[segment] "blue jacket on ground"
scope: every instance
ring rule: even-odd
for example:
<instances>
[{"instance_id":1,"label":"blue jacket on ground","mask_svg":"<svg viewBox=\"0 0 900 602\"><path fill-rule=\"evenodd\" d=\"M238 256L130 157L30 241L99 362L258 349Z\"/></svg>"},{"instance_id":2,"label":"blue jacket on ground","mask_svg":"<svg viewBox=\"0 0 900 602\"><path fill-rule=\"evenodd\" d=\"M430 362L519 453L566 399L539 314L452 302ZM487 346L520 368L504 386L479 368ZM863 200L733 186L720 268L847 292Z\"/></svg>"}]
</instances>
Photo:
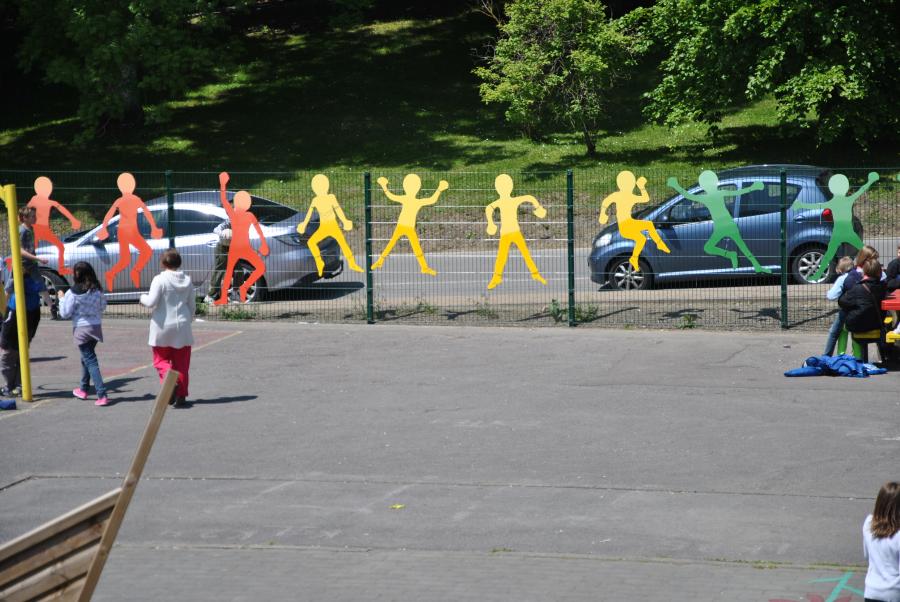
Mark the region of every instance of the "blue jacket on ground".
<instances>
[{"instance_id":1,"label":"blue jacket on ground","mask_svg":"<svg viewBox=\"0 0 900 602\"><path fill-rule=\"evenodd\" d=\"M888 371L883 368L879 368L869 363L865 363L851 355L844 354L836 356L821 355L807 358L803 367L786 371L784 375L788 377L817 376L835 376L866 377L870 375L883 374Z\"/></svg>"}]
</instances>

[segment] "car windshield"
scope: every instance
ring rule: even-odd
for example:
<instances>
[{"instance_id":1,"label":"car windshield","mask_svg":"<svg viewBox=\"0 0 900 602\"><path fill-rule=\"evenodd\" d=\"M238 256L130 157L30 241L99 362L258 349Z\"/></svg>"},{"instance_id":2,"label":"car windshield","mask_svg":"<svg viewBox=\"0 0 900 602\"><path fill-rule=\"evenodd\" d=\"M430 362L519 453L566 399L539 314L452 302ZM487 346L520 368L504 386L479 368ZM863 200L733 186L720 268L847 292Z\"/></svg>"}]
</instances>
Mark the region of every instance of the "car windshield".
<instances>
[{"instance_id":1,"label":"car windshield","mask_svg":"<svg viewBox=\"0 0 900 602\"><path fill-rule=\"evenodd\" d=\"M297 211L288 207L257 197L252 197L252 204L250 210L256 217L260 224L269 225L288 219L295 215Z\"/></svg>"},{"instance_id":2,"label":"car windshield","mask_svg":"<svg viewBox=\"0 0 900 602\"><path fill-rule=\"evenodd\" d=\"M666 202L660 203L644 208L632 216L636 219L643 219L647 217L651 213L655 211L665 203Z\"/></svg>"}]
</instances>

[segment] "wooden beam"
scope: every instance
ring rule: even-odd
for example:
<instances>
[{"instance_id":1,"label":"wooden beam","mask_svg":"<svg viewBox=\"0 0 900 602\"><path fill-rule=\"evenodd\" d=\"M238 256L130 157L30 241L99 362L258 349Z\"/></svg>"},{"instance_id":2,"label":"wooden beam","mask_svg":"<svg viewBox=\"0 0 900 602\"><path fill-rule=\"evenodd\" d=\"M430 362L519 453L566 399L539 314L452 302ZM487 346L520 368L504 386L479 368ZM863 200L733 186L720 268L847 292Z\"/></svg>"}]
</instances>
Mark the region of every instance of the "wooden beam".
<instances>
[{"instance_id":1,"label":"wooden beam","mask_svg":"<svg viewBox=\"0 0 900 602\"><path fill-rule=\"evenodd\" d=\"M169 402L173 396L179 375L177 371L169 370L162 384L162 388L157 396L152 413L131 466L126 476L119 499L114 508L86 577L84 586L79 597L79 602L89 602L93 594L106 561L145 465Z\"/></svg>"}]
</instances>

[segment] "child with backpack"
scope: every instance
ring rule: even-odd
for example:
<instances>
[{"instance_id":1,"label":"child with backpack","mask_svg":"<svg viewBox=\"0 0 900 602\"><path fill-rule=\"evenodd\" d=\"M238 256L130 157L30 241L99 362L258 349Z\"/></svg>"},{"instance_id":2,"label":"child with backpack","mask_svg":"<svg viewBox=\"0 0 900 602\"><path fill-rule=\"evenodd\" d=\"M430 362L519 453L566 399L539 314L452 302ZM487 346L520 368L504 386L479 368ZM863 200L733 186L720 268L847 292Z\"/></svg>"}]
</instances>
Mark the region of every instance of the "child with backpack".
<instances>
[{"instance_id":1,"label":"child with backpack","mask_svg":"<svg viewBox=\"0 0 900 602\"><path fill-rule=\"evenodd\" d=\"M21 391L21 376L19 356L18 326L16 313L17 309L17 303L14 287L14 279L10 272L4 288L8 296L6 316L0 328L0 371L5 381L5 385L0 388L0 396L6 397L17 396ZM24 280L25 308L29 344L34 337L40 321L41 293L46 290L42 280L38 281L25 276Z\"/></svg>"},{"instance_id":2,"label":"child with backpack","mask_svg":"<svg viewBox=\"0 0 900 602\"><path fill-rule=\"evenodd\" d=\"M867 259L862 267L863 272L862 279L854 284L842 294L838 301L841 308L845 313L845 322L847 330L851 333L858 333L876 330L883 333L884 329L883 316L881 305L886 293L885 285L882 279L882 271L881 264L875 259ZM887 356L887 352L881 342L877 345L883 361ZM866 345L864 346L862 360L867 361Z\"/></svg>"},{"instance_id":3,"label":"child with backpack","mask_svg":"<svg viewBox=\"0 0 900 602\"><path fill-rule=\"evenodd\" d=\"M91 381L93 381L96 394L95 406L107 406L109 402L105 385L100 371L99 362L95 351L97 343L103 341L102 324L102 316L107 304L106 298L95 272L90 264L82 261L75 264L73 268L73 276L74 286L63 294L60 290L61 303L60 308L60 316L65 319L71 318L73 323L73 339L81 354L82 372L80 386L72 391L73 396L82 400L87 399Z\"/></svg>"}]
</instances>

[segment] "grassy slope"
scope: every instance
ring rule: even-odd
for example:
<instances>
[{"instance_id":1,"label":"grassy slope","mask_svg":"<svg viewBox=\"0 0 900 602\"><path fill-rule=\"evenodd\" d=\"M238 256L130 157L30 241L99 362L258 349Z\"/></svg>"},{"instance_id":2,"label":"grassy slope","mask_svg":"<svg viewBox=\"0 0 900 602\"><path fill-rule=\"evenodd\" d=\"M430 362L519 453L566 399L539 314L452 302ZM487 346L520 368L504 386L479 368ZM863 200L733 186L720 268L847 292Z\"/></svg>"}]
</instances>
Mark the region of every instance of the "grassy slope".
<instances>
[{"instance_id":1,"label":"grassy slope","mask_svg":"<svg viewBox=\"0 0 900 602\"><path fill-rule=\"evenodd\" d=\"M469 12L456 17L376 23L346 31L288 32L265 27L251 28L237 51L238 70L210 75L214 82L200 85L184 99L166 104L169 120L138 131L102 137L88 147L76 148L69 143L77 132L70 104L55 91L26 95L0 129L0 169L221 170L271 172L361 170L374 167L392 170L554 171L602 166L609 171L625 167L674 173L728 165L769 162L815 163L848 166L897 164L897 148L863 151L847 146L816 150L810 132L777 127L771 99L736 111L726 119L716 143L710 142L702 125L689 125L674 130L644 123L636 101L626 98L613 107L598 159L587 159L577 137L564 133L548 136L544 143L525 140L503 122L501 108L483 106L478 97L476 79L471 75L476 51L490 40L493 25L481 15ZM272 180L260 174L255 183Z\"/></svg>"}]
</instances>

